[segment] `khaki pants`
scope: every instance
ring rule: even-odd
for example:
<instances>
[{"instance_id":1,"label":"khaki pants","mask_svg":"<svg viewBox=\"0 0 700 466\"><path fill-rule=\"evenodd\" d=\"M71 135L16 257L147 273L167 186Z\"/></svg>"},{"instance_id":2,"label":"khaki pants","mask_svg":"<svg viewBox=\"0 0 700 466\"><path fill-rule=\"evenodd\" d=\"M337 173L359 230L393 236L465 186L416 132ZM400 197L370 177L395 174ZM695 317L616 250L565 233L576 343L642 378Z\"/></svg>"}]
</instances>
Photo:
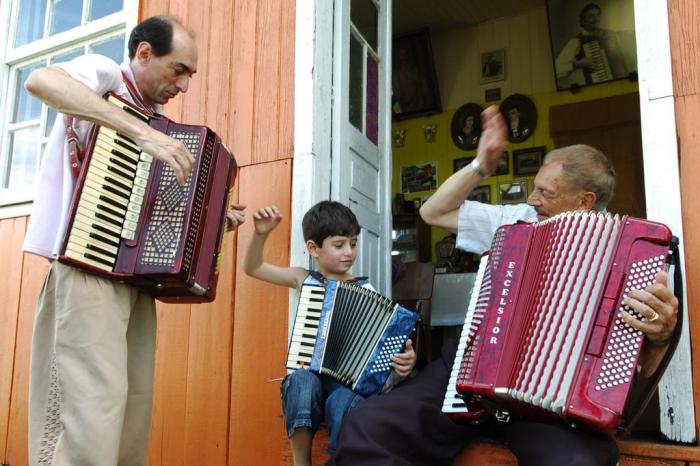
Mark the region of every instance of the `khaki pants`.
<instances>
[{"instance_id":1,"label":"khaki pants","mask_svg":"<svg viewBox=\"0 0 700 466\"><path fill-rule=\"evenodd\" d=\"M145 465L151 412L156 325L154 299L148 295L130 286L83 272L76 268L54 262L49 270L37 305L31 354L29 418L29 465L76 466Z\"/></svg>"}]
</instances>

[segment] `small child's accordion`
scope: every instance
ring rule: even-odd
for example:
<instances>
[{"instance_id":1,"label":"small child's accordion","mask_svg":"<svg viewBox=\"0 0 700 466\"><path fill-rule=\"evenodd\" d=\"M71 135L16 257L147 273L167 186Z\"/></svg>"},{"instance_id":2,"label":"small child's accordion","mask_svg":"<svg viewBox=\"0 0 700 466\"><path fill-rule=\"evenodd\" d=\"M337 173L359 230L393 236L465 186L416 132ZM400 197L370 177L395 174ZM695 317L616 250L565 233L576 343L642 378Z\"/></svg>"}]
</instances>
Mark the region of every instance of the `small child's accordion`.
<instances>
[{"instance_id":1,"label":"small child's accordion","mask_svg":"<svg viewBox=\"0 0 700 466\"><path fill-rule=\"evenodd\" d=\"M644 335L620 320L620 311L637 314L622 302L631 289L643 289L653 283L656 273L666 267L672 236L667 226L644 220L599 213L576 213L562 214L535 224L520 223L501 227L494 237L490 254L483 259L474 286L442 411L456 418L478 420L488 410L507 417L514 413L542 416L559 416L569 421L604 429L617 427L634 378Z\"/></svg>"},{"instance_id":2,"label":"small child's accordion","mask_svg":"<svg viewBox=\"0 0 700 466\"><path fill-rule=\"evenodd\" d=\"M319 374L331 377L365 397L380 392L391 372L390 357L404 350L405 343L412 333L419 318L418 314L403 307L376 292L353 283L327 280L326 286L306 284L302 286L286 364L287 369L308 369Z\"/></svg>"}]
</instances>

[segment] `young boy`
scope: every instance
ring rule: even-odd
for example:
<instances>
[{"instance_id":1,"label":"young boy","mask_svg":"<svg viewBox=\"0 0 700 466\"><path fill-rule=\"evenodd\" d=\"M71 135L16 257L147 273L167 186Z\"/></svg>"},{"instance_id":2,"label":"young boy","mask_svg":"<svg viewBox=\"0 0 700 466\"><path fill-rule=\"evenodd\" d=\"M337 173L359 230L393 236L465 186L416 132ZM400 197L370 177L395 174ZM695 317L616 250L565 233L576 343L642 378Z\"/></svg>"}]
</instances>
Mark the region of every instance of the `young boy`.
<instances>
[{"instance_id":1,"label":"young boy","mask_svg":"<svg viewBox=\"0 0 700 466\"><path fill-rule=\"evenodd\" d=\"M308 252L314 259L320 276L302 267L283 267L263 262L263 250L268 235L281 222L281 215L275 206L269 206L258 210L254 215L255 234L248 246L243 269L248 275L274 284L300 289L303 283L321 284L319 279L326 278L338 281L356 281L360 285L373 289L366 280L356 279L349 273L357 254L356 246L361 227L352 211L338 202L322 201L311 208L305 215L302 222L303 233ZM333 454L343 418L347 411L364 399L350 389L328 377L303 370L296 370L287 376L282 384L283 409L287 431L291 444L295 465L311 465L311 441L324 414L329 432L328 453ZM410 374L416 362L416 355L412 347L412 342L408 339L404 352L392 357L393 372L387 383Z\"/></svg>"}]
</instances>

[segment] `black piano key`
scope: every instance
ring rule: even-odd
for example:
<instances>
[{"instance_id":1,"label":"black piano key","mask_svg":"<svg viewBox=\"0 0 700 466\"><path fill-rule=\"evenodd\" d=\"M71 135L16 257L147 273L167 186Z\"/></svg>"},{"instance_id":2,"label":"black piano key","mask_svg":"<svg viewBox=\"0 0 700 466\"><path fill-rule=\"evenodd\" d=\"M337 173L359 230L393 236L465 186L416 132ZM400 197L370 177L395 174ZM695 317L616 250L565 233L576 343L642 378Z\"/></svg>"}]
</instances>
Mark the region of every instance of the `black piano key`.
<instances>
[{"instance_id":1,"label":"black piano key","mask_svg":"<svg viewBox=\"0 0 700 466\"><path fill-rule=\"evenodd\" d=\"M128 144L118 139L114 139L113 141L118 145L133 153L137 155L140 155L140 151L136 149Z\"/></svg>"},{"instance_id":2,"label":"black piano key","mask_svg":"<svg viewBox=\"0 0 700 466\"><path fill-rule=\"evenodd\" d=\"M111 236L115 238L117 238L117 244L115 245L118 245L118 238L120 238L117 234L113 232L99 224L93 222L92 226L94 229L100 232Z\"/></svg>"},{"instance_id":3,"label":"black piano key","mask_svg":"<svg viewBox=\"0 0 700 466\"><path fill-rule=\"evenodd\" d=\"M120 222L98 212L94 213L95 218L99 219L117 226L121 228L123 222Z\"/></svg>"},{"instance_id":4,"label":"black piano key","mask_svg":"<svg viewBox=\"0 0 700 466\"><path fill-rule=\"evenodd\" d=\"M106 176L105 175L104 180L111 183L120 188L124 189L124 190L129 192L131 191L130 187L110 176Z\"/></svg>"},{"instance_id":5,"label":"black piano key","mask_svg":"<svg viewBox=\"0 0 700 466\"><path fill-rule=\"evenodd\" d=\"M108 244L115 247L119 247L119 242L113 240L106 237L93 232L92 232L88 234L90 237L95 239L106 244Z\"/></svg>"},{"instance_id":6,"label":"black piano key","mask_svg":"<svg viewBox=\"0 0 700 466\"><path fill-rule=\"evenodd\" d=\"M104 190L111 193L119 196L126 199L128 201L130 196L117 189L105 184L102 185L102 186Z\"/></svg>"},{"instance_id":7,"label":"black piano key","mask_svg":"<svg viewBox=\"0 0 700 466\"><path fill-rule=\"evenodd\" d=\"M138 144L129 137L119 132L116 132L117 136L132 144L133 145L138 147Z\"/></svg>"},{"instance_id":8,"label":"black piano key","mask_svg":"<svg viewBox=\"0 0 700 466\"><path fill-rule=\"evenodd\" d=\"M126 173L116 167L112 165L107 165L107 170L129 180L133 180L135 177L135 172L133 173Z\"/></svg>"},{"instance_id":9,"label":"black piano key","mask_svg":"<svg viewBox=\"0 0 700 466\"><path fill-rule=\"evenodd\" d=\"M96 204L97 208L103 211L119 218L124 218L124 214L121 213L108 207L103 204Z\"/></svg>"},{"instance_id":10,"label":"black piano key","mask_svg":"<svg viewBox=\"0 0 700 466\"><path fill-rule=\"evenodd\" d=\"M133 178L136 173L136 169L135 166L126 164L119 159L115 157L109 157L109 161L110 163L119 167L123 170L127 171L132 175L128 178Z\"/></svg>"},{"instance_id":11,"label":"black piano key","mask_svg":"<svg viewBox=\"0 0 700 466\"><path fill-rule=\"evenodd\" d=\"M106 260L98 256L88 253L83 253L84 257L91 260L101 263L108 266L113 267L114 263Z\"/></svg>"},{"instance_id":12,"label":"black piano key","mask_svg":"<svg viewBox=\"0 0 700 466\"><path fill-rule=\"evenodd\" d=\"M104 202L126 211L127 209L127 204L122 204L113 199L109 197L104 195L99 195L99 199Z\"/></svg>"},{"instance_id":13,"label":"black piano key","mask_svg":"<svg viewBox=\"0 0 700 466\"><path fill-rule=\"evenodd\" d=\"M116 258L116 254L114 254L99 247L99 246L92 244L86 244L86 248L99 253L106 256Z\"/></svg>"},{"instance_id":14,"label":"black piano key","mask_svg":"<svg viewBox=\"0 0 700 466\"><path fill-rule=\"evenodd\" d=\"M143 115L127 106L123 106L122 108L128 113L143 121L147 123L149 122L149 119Z\"/></svg>"},{"instance_id":15,"label":"black piano key","mask_svg":"<svg viewBox=\"0 0 700 466\"><path fill-rule=\"evenodd\" d=\"M122 159L122 160L131 165L136 166L137 162L134 158L116 149L112 148L107 149L103 148L99 148L102 150Z\"/></svg>"}]
</instances>

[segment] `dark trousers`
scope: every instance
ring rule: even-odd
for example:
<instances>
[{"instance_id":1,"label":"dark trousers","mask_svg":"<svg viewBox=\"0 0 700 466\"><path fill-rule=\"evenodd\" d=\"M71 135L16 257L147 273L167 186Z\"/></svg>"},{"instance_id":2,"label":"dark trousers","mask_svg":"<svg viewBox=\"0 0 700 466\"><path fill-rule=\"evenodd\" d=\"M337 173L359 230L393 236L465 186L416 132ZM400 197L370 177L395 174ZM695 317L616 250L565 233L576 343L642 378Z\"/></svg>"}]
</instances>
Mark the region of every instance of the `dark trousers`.
<instances>
[{"instance_id":1,"label":"dark trousers","mask_svg":"<svg viewBox=\"0 0 700 466\"><path fill-rule=\"evenodd\" d=\"M505 424L491 422L478 425L458 425L440 411L456 350L456 343L443 346L442 357L428 364L418 376L406 381L387 394L370 398L348 413L344 420L335 454L328 464L340 466L378 466L423 465L428 466L451 465L454 459L468 442L476 436L496 438L506 443L518 459L519 466L576 465L615 465L619 457L615 442L608 435L578 431L562 423L516 422Z\"/></svg>"}]
</instances>

